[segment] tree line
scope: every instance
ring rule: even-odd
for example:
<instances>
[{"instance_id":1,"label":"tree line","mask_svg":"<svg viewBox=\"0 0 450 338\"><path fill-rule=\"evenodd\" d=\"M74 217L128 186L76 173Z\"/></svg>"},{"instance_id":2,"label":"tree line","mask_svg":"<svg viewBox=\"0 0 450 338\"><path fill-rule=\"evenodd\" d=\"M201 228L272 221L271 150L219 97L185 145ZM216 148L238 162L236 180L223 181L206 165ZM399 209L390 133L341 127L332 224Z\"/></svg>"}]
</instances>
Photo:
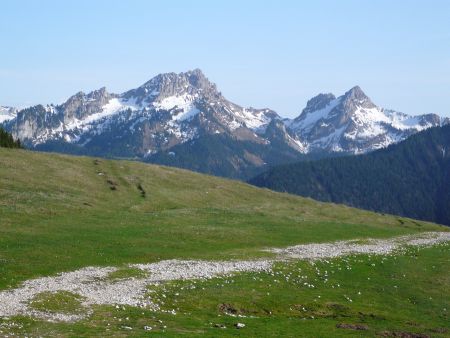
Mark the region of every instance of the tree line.
<instances>
[{"instance_id":1,"label":"tree line","mask_svg":"<svg viewBox=\"0 0 450 338\"><path fill-rule=\"evenodd\" d=\"M0 126L0 147L9 148L23 148L23 147L19 139L15 140L11 134L5 130Z\"/></svg>"},{"instance_id":2,"label":"tree line","mask_svg":"<svg viewBox=\"0 0 450 338\"><path fill-rule=\"evenodd\" d=\"M276 167L250 180L251 184L279 191L292 193L328 202L341 203L360 208L386 213L393 214L450 225L450 125L430 129L414 135L400 143L381 150L364 155L352 156L292 164Z\"/></svg>"}]
</instances>

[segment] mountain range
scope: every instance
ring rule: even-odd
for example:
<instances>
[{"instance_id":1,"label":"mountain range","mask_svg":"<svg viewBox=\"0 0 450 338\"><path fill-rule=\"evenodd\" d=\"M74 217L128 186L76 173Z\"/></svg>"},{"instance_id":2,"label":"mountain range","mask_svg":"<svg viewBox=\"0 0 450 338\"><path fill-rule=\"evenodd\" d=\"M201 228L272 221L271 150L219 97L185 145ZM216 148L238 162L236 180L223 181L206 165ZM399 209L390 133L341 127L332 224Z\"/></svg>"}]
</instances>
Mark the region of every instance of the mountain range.
<instances>
[{"instance_id":1,"label":"mountain range","mask_svg":"<svg viewBox=\"0 0 450 338\"><path fill-rule=\"evenodd\" d=\"M246 179L275 165L313 158L369 152L402 140L421 130L449 123L449 119L444 119L434 114L411 116L376 106L357 85L338 98L331 94L320 94L310 100L296 119L284 119L271 109L244 108L226 99L217 88L198 68L189 72L160 74L137 88L119 94L109 93L104 87L89 93L79 92L60 105L38 105L19 110L11 107L0 107L0 123L27 147L40 150L108 157L137 159L149 162L171 165L222 176Z\"/></svg>"},{"instance_id":2,"label":"mountain range","mask_svg":"<svg viewBox=\"0 0 450 338\"><path fill-rule=\"evenodd\" d=\"M450 124L442 127L436 127L420 132L397 144L366 154L284 165L273 168L251 179L250 183L258 186L308 197L322 201L340 203L355 207L450 225Z\"/></svg>"}]
</instances>

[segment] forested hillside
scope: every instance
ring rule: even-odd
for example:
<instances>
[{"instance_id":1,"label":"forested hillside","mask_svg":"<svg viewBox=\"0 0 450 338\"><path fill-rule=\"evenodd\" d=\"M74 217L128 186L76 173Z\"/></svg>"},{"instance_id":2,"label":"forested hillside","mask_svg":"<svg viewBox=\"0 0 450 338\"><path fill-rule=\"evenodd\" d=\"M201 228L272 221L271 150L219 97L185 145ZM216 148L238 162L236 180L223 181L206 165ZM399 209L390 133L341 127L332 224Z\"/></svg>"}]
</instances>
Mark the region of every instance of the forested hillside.
<instances>
[{"instance_id":1,"label":"forested hillside","mask_svg":"<svg viewBox=\"0 0 450 338\"><path fill-rule=\"evenodd\" d=\"M7 132L2 128L0 126L0 147L11 148L22 148L20 141L21 140L14 140L14 139L11 134Z\"/></svg>"},{"instance_id":2,"label":"forested hillside","mask_svg":"<svg viewBox=\"0 0 450 338\"><path fill-rule=\"evenodd\" d=\"M396 214L429 221L450 225L450 126L433 128L419 133L400 143L372 153L364 155L327 159L314 162L303 162L276 167L254 178L249 182L255 185L279 191L289 192L323 201L329 201L381 212Z\"/></svg>"}]
</instances>

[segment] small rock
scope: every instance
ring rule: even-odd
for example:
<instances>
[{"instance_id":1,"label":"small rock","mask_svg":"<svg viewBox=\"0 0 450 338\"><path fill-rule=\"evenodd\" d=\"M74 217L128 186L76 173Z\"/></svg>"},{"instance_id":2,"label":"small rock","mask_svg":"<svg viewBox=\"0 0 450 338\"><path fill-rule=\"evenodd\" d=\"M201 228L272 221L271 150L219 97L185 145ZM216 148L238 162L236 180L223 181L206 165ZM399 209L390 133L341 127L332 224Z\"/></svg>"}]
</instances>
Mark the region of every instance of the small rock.
<instances>
[{"instance_id":1,"label":"small rock","mask_svg":"<svg viewBox=\"0 0 450 338\"><path fill-rule=\"evenodd\" d=\"M245 324L243 323L236 323L235 326L237 329L240 329L245 327Z\"/></svg>"}]
</instances>

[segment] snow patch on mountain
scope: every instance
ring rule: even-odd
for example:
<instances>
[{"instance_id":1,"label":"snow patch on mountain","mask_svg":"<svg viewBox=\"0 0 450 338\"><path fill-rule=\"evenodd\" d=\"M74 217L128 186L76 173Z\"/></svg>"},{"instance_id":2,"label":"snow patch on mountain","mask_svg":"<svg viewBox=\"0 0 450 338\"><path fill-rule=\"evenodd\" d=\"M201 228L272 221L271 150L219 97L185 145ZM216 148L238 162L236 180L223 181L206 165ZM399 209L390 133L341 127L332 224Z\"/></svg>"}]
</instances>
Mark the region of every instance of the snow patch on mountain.
<instances>
[{"instance_id":1,"label":"snow patch on mountain","mask_svg":"<svg viewBox=\"0 0 450 338\"><path fill-rule=\"evenodd\" d=\"M13 119L16 117L17 113L16 109L11 107L4 106L0 106L0 124L2 124L2 123Z\"/></svg>"},{"instance_id":2,"label":"snow patch on mountain","mask_svg":"<svg viewBox=\"0 0 450 338\"><path fill-rule=\"evenodd\" d=\"M285 122L288 127L295 132L301 141L309 145L308 151L321 151L362 153L382 148L406 138L412 134L434 126L441 126L441 117L432 114L417 116L412 116L392 110L386 110L375 105L371 101L357 85L342 96L335 98L333 94L320 94L308 101L307 106L298 117L293 120Z\"/></svg>"},{"instance_id":3,"label":"snow patch on mountain","mask_svg":"<svg viewBox=\"0 0 450 338\"><path fill-rule=\"evenodd\" d=\"M299 119L292 120L288 126L294 130L308 131L317 123L322 119L326 119L329 115L332 110L341 103L342 97L333 100L325 107L316 111L306 113L304 117L300 115Z\"/></svg>"},{"instance_id":4,"label":"snow patch on mountain","mask_svg":"<svg viewBox=\"0 0 450 338\"><path fill-rule=\"evenodd\" d=\"M421 124L421 119L417 116L411 116L391 110L385 110L377 107L369 109L365 109L361 107L357 107L359 108L355 111L353 120L362 124L379 124L383 123L391 125L394 128L400 130L407 130L412 128L419 131L423 130L432 126L432 124L430 123Z\"/></svg>"},{"instance_id":5,"label":"snow patch on mountain","mask_svg":"<svg viewBox=\"0 0 450 338\"><path fill-rule=\"evenodd\" d=\"M315 140L311 143L309 147L312 148L317 147L315 148L328 149L334 152L339 152L343 151L343 149L339 144L338 142L343 135L345 130L345 126L340 128L339 128L328 134Z\"/></svg>"},{"instance_id":6,"label":"snow patch on mountain","mask_svg":"<svg viewBox=\"0 0 450 338\"><path fill-rule=\"evenodd\" d=\"M255 111L250 109L245 109L245 108L241 110L235 111L235 115L249 128L253 130L257 130L271 122L271 118L265 114L271 111L268 109Z\"/></svg>"},{"instance_id":7,"label":"snow patch on mountain","mask_svg":"<svg viewBox=\"0 0 450 338\"><path fill-rule=\"evenodd\" d=\"M186 94L180 95L170 96L163 99L159 102L153 102L153 106L154 106L156 110L165 110L170 111L172 116L172 120L179 121L189 120L201 111L196 107L194 103L197 96Z\"/></svg>"},{"instance_id":8,"label":"snow patch on mountain","mask_svg":"<svg viewBox=\"0 0 450 338\"><path fill-rule=\"evenodd\" d=\"M99 153L113 153L117 149L118 156L145 157L205 135L225 134L235 140L253 142L262 145L269 145L279 151L294 150L293 154L319 151L359 153L378 149L402 140L414 133L433 126L449 123L450 120L431 114L416 117L378 107L356 86L337 99L332 93L320 94L308 101L307 106L298 117L292 120L282 118L275 112L269 109L244 108L227 100L199 69L182 73L168 73L158 75L139 87L120 94L110 94L103 88L87 94L79 92L60 105L34 106L17 112L10 107L0 107L0 123L26 144L34 146L52 141L62 141L88 148L91 142Z\"/></svg>"},{"instance_id":9,"label":"snow patch on mountain","mask_svg":"<svg viewBox=\"0 0 450 338\"><path fill-rule=\"evenodd\" d=\"M111 98L108 103L103 106L100 112L92 114L82 119L75 118L70 122L65 124L61 123L60 127L54 130L55 133L51 133L47 136L50 137L56 134L61 136L61 133L71 131L76 131L78 135L77 137L64 136L67 142L75 142L79 140L79 135L87 131L92 129L96 129L98 134L102 124L99 122L109 123L108 118L121 112L130 109L131 111L135 111L139 108L132 102L126 102L118 98ZM41 142L46 141L41 139Z\"/></svg>"},{"instance_id":10,"label":"snow patch on mountain","mask_svg":"<svg viewBox=\"0 0 450 338\"><path fill-rule=\"evenodd\" d=\"M103 106L101 112L93 114L84 119L79 121L84 125L97 121L118 113L126 109L137 110L138 108L133 104L130 105L129 102L125 103L121 100L117 98L112 98L107 104Z\"/></svg>"},{"instance_id":11,"label":"snow patch on mountain","mask_svg":"<svg viewBox=\"0 0 450 338\"><path fill-rule=\"evenodd\" d=\"M156 109L170 110L177 107L178 108L183 109L187 108L192 105L192 103L194 99L191 95L185 94L184 95L178 96L173 96L167 97L163 99L159 102L154 102L153 105L154 105Z\"/></svg>"}]
</instances>

